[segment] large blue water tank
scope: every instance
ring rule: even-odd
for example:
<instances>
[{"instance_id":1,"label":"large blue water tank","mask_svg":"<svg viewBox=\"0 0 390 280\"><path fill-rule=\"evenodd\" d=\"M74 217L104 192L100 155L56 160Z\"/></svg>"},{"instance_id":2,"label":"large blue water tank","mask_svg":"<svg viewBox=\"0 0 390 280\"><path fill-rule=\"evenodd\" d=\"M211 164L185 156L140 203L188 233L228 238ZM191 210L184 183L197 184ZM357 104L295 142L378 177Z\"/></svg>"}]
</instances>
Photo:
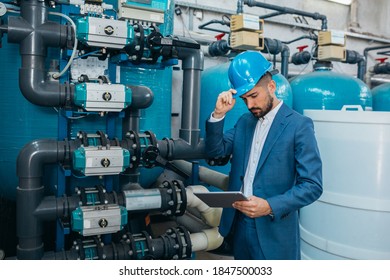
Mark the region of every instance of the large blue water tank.
<instances>
[{"instance_id":1,"label":"large blue water tank","mask_svg":"<svg viewBox=\"0 0 390 280\"><path fill-rule=\"evenodd\" d=\"M385 83L372 89L373 106L373 110L376 111L390 111L390 83Z\"/></svg>"},{"instance_id":2,"label":"large blue water tank","mask_svg":"<svg viewBox=\"0 0 390 280\"><path fill-rule=\"evenodd\" d=\"M230 62L229 62L211 67L203 71L201 79L201 98L200 121L201 138L205 136L205 124L211 113L214 109L218 94L229 89L231 87L228 79L228 70ZM277 85L276 96L292 109L293 97L291 88L287 79L282 74L277 74L272 76ZM234 107L226 116L224 129L225 131L233 127L241 115L248 112L247 106L245 104L239 97ZM227 174L230 168L230 164L223 166L218 166L212 167L212 169Z\"/></svg>"},{"instance_id":3,"label":"large blue water tank","mask_svg":"<svg viewBox=\"0 0 390 280\"><path fill-rule=\"evenodd\" d=\"M290 83L294 97L293 102L293 109L302 114L304 109L335 110L341 110L344 105L359 105L365 110L372 110L372 97L371 92L367 85L359 79L343 74L333 72L331 66L328 64L317 64L314 71L310 73L296 77L290 81Z\"/></svg>"}]
</instances>

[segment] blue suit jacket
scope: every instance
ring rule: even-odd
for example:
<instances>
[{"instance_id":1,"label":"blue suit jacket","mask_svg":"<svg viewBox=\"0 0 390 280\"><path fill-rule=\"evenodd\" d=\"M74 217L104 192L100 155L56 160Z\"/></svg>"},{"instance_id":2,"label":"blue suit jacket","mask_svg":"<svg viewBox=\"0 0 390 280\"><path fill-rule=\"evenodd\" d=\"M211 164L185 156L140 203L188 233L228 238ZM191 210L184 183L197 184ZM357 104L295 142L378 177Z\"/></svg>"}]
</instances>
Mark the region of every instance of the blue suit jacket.
<instances>
[{"instance_id":1,"label":"blue suit jacket","mask_svg":"<svg viewBox=\"0 0 390 280\"><path fill-rule=\"evenodd\" d=\"M322 193L322 164L314 133L314 127L311 119L297 113L283 103L271 126L261 154L253 184L253 195L266 199L272 208L274 218L267 216L256 218L257 236L266 259L300 259L300 244L298 210L319 198ZM240 191L248 162L252 140L258 119L250 113L245 113L237 122L235 127L223 133L224 121L206 123L206 148L210 157L232 155L231 162L231 170L229 176L229 191ZM224 208L219 229L222 236L226 237L232 228L236 210L232 208Z\"/></svg>"}]
</instances>

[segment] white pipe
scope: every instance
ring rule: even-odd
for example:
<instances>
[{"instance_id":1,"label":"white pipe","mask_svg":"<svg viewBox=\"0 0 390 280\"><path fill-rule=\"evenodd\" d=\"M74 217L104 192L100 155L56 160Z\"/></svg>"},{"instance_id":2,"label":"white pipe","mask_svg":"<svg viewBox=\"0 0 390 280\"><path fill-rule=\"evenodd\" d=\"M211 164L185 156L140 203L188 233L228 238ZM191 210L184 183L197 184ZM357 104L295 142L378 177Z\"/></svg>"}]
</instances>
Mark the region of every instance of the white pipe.
<instances>
[{"instance_id":1,"label":"white pipe","mask_svg":"<svg viewBox=\"0 0 390 280\"><path fill-rule=\"evenodd\" d=\"M208 184L219 188L223 190L227 190L229 182L229 176L220 172L218 172L202 166L199 166L199 180ZM192 163L189 162L184 160L175 160L174 159L173 164L188 174L192 174Z\"/></svg>"},{"instance_id":2,"label":"white pipe","mask_svg":"<svg viewBox=\"0 0 390 280\"><path fill-rule=\"evenodd\" d=\"M212 226L212 227L216 227L219 225L222 212L222 208L212 208L210 207L196 196L195 197L194 192L208 192L208 189L203 186L199 185L192 185L194 186L189 186L186 188L187 200L187 207L196 208L200 213L202 217L206 224Z\"/></svg>"},{"instance_id":3,"label":"white pipe","mask_svg":"<svg viewBox=\"0 0 390 280\"><path fill-rule=\"evenodd\" d=\"M209 229L203 230L204 231L198 233L194 233L190 235L192 246L192 250L193 252L200 251L207 251L216 249L221 246L222 243L224 239L223 238L219 233L217 228L211 228L213 229Z\"/></svg>"}]
</instances>

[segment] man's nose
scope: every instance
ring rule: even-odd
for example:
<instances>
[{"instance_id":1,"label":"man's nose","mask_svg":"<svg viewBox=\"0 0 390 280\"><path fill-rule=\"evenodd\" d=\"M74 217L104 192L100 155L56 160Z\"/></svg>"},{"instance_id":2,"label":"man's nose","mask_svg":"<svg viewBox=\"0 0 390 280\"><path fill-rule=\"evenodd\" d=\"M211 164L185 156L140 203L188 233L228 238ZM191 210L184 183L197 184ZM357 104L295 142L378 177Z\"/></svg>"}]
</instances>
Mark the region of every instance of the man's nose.
<instances>
[{"instance_id":1,"label":"man's nose","mask_svg":"<svg viewBox=\"0 0 390 280\"><path fill-rule=\"evenodd\" d=\"M252 109L254 106L253 102L251 100L247 100L246 104L248 108L248 109Z\"/></svg>"}]
</instances>

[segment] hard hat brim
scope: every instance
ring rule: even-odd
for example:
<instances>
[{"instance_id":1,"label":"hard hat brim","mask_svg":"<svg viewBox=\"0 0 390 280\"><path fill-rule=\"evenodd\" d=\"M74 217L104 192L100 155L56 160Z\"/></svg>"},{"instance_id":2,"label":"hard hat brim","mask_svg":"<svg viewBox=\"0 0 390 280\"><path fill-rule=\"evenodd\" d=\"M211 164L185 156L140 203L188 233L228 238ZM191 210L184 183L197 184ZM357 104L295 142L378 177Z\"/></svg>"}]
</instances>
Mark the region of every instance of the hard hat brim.
<instances>
[{"instance_id":1,"label":"hard hat brim","mask_svg":"<svg viewBox=\"0 0 390 280\"><path fill-rule=\"evenodd\" d=\"M248 92L255 87L255 86L257 82L255 83L251 83L241 87L234 89L237 91L236 96L241 96Z\"/></svg>"},{"instance_id":2,"label":"hard hat brim","mask_svg":"<svg viewBox=\"0 0 390 280\"><path fill-rule=\"evenodd\" d=\"M248 92L255 87L258 82L263 78L263 76L267 73L271 74L272 77L280 72L276 69L271 70L271 69L267 71L266 71L264 75L259 78L259 80L253 83L250 83L244 86L237 88L236 87L237 94L236 92L236 96L241 96ZM231 83L230 84L231 86Z\"/></svg>"}]
</instances>

